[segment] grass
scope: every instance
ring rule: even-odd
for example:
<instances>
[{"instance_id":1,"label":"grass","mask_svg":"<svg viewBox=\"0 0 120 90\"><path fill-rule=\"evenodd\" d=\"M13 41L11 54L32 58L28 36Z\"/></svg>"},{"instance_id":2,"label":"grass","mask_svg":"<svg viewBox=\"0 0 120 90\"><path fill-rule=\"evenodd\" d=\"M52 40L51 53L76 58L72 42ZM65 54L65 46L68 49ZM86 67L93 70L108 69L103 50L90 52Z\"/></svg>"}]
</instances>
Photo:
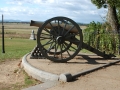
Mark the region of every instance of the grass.
<instances>
[{"instance_id":1,"label":"grass","mask_svg":"<svg viewBox=\"0 0 120 90\"><path fill-rule=\"evenodd\" d=\"M36 43L36 39L35 41L33 40L26 39L16 38L11 39L7 38L5 38L5 53L2 53L2 45L0 42L0 48L1 46L0 51L1 51L0 56L0 63L2 61L9 60L7 59L11 60L14 59L18 59L24 56L25 54L29 52L35 47L37 42ZM0 41L1 43L1 39L0 37Z\"/></svg>"},{"instance_id":2,"label":"grass","mask_svg":"<svg viewBox=\"0 0 120 90\"><path fill-rule=\"evenodd\" d=\"M38 83L38 81L34 79L31 78L33 77L28 76L26 72L23 71L23 72L25 76L25 81L24 79L25 87L28 86L32 85L36 83Z\"/></svg>"}]
</instances>

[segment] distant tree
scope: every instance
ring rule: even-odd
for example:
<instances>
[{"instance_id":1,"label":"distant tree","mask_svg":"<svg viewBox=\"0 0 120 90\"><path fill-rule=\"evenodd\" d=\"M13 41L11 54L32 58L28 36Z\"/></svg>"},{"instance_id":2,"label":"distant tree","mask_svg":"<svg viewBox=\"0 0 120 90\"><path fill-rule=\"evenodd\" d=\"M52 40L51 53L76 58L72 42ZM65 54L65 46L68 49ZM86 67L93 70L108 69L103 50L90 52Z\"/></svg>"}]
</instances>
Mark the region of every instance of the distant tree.
<instances>
[{"instance_id":1,"label":"distant tree","mask_svg":"<svg viewBox=\"0 0 120 90\"><path fill-rule=\"evenodd\" d=\"M106 15L107 19L106 17L107 21L107 23L109 23L112 29L113 30L117 32L119 32L120 24L119 23L118 14L120 19L120 10L119 12L120 8L120 0L91 0L92 3L96 5L98 9L103 8L101 7L106 8L108 8L107 17Z\"/></svg>"}]
</instances>

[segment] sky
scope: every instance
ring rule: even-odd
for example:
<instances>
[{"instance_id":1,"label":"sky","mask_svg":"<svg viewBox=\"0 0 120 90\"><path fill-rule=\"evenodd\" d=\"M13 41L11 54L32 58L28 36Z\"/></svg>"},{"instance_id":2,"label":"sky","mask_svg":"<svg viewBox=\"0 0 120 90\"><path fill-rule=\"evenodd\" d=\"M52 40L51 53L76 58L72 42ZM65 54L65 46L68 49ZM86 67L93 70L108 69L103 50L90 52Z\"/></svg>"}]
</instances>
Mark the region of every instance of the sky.
<instances>
[{"instance_id":1,"label":"sky","mask_svg":"<svg viewBox=\"0 0 120 90\"><path fill-rule=\"evenodd\" d=\"M44 21L53 17L60 16L62 16L70 18L76 22L85 23L89 23L93 21L98 22L103 22L105 17L106 13L105 9L97 9L97 8L93 3L92 5L91 0L0 0L0 13L1 17L0 21L2 18L2 14L4 15L4 19L15 20L28 21L33 20L40 21Z\"/></svg>"}]
</instances>

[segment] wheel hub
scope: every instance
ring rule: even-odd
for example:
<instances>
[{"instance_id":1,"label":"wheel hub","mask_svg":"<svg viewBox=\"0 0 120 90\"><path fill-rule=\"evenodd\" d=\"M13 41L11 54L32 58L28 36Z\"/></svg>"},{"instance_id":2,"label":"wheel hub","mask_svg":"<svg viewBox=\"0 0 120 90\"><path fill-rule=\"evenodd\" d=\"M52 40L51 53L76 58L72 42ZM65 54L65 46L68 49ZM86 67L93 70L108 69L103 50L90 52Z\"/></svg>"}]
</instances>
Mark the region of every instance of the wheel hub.
<instances>
[{"instance_id":1,"label":"wheel hub","mask_svg":"<svg viewBox=\"0 0 120 90\"><path fill-rule=\"evenodd\" d=\"M58 43L59 44L63 44L64 42L65 41L63 36L58 36L56 39L56 40Z\"/></svg>"}]
</instances>

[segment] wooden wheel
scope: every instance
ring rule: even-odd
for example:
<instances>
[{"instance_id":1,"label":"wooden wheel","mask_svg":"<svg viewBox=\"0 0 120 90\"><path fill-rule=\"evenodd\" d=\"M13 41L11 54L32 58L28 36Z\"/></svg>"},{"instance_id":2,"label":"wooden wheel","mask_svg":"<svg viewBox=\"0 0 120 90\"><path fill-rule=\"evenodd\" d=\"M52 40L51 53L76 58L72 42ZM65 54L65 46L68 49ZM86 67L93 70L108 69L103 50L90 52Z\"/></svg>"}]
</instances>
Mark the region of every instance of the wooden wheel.
<instances>
[{"instance_id":1,"label":"wooden wheel","mask_svg":"<svg viewBox=\"0 0 120 90\"><path fill-rule=\"evenodd\" d=\"M53 18L52 18L46 21L45 22L38 30L37 37L37 43L41 51L41 52L44 56L45 57L50 60L56 62L68 62L66 61L70 60L76 56L82 48L82 44L83 40L82 30L80 29L79 25L72 20L66 17L55 17Z\"/></svg>"}]
</instances>

